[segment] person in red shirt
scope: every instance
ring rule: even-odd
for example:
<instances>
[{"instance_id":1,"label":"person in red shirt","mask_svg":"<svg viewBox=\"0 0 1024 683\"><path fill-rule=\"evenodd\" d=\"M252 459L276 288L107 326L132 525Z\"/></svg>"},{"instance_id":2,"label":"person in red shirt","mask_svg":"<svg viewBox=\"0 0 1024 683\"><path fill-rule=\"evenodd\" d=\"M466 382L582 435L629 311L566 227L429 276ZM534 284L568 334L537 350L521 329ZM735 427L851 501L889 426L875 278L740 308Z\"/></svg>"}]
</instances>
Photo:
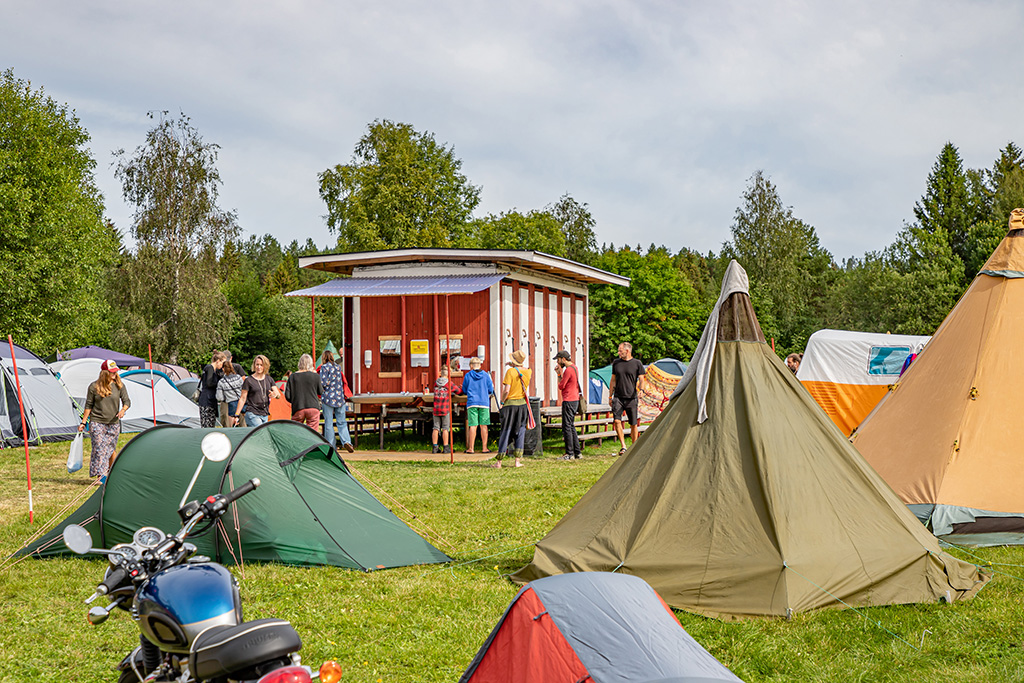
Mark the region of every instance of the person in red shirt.
<instances>
[{"instance_id":1,"label":"person in red shirt","mask_svg":"<svg viewBox=\"0 0 1024 683\"><path fill-rule=\"evenodd\" d=\"M560 350L553 359L557 362L556 373L559 378L558 386L562 402L562 428L565 453L562 457L563 460L581 459L581 447L574 421L578 412L581 387L577 368L572 362L569 352L565 350Z\"/></svg>"}]
</instances>

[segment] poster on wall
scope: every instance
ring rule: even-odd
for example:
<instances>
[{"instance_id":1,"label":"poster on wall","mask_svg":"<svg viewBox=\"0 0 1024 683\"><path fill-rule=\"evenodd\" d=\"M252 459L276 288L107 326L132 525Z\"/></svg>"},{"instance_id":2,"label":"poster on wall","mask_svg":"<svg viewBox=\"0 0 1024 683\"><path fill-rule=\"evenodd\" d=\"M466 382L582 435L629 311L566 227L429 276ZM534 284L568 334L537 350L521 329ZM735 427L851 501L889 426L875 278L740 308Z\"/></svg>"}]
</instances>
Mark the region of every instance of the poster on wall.
<instances>
[{"instance_id":1,"label":"poster on wall","mask_svg":"<svg viewBox=\"0 0 1024 683\"><path fill-rule=\"evenodd\" d=\"M412 367L429 367L429 340L410 340L410 358Z\"/></svg>"}]
</instances>

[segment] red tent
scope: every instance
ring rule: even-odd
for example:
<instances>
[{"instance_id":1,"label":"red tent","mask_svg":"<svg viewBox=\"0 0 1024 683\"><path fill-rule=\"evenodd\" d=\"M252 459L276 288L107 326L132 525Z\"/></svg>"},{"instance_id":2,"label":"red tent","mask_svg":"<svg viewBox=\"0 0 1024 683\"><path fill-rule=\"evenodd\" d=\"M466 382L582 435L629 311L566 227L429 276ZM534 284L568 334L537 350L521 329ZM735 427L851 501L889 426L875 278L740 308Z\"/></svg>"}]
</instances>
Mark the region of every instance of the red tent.
<instances>
[{"instance_id":1,"label":"red tent","mask_svg":"<svg viewBox=\"0 0 1024 683\"><path fill-rule=\"evenodd\" d=\"M558 683L581 681L592 683L631 683L662 681L677 683L708 683L741 681L695 641L683 628L659 596L644 580L630 575L601 572L559 574L530 582L518 593L470 665L459 683Z\"/></svg>"}]
</instances>

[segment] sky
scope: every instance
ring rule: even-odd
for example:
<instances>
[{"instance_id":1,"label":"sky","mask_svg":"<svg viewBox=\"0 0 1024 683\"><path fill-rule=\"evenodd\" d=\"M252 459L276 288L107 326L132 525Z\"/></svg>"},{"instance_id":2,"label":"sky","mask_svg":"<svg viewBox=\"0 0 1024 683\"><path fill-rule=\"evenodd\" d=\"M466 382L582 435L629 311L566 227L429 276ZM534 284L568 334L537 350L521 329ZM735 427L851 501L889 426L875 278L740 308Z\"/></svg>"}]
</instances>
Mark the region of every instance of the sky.
<instances>
[{"instance_id":1,"label":"sky","mask_svg":"<svg viewBox=\"0 0 1024 683\"><path fill-rule=\"evenodd\" d=\"M989 168L1008 141L1024 146L1024 92L1018 30L1024 23L1024 4L1016 0L966 1L755 2L678 0L523 0L519 2L305 1L21 1L0 0L0 65L73 109L88 133L108 217L126 234L133 214L114 175L112 151L136 149L154 123L147 112L185 113L206 141L219 145L220 208L235 211L244 234L334 246L318 191L318 173L352 160L355 146L375 119L406 123L453 149L468 180L483 189L475 216L541 209L567 194L590 207L599 243L720 251L753 172L763 170L795 216L809 224L837 260L886 247L912 215L943 144L956 144L967 168Z\"/></svg>"}]
</instances>

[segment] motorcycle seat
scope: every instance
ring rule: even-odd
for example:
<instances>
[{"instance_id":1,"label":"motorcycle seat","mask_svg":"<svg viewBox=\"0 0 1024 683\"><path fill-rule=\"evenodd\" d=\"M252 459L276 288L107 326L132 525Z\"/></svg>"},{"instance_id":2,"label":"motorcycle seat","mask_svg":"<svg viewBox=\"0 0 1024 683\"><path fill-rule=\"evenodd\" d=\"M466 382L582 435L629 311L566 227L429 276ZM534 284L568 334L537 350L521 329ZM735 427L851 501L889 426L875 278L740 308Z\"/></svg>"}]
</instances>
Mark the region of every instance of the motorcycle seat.
<instances>
[{"instance_id":1,"label":"motorcycle seat","mask_svg":"<svg viewBox=\"0 0 1024 683\"><path fill-rule=\"evenodd\" d=\"M301 639L289 622L281 619L268 618L230 626L214 626L202 632L193 642L189 656L189 667L195 679L212 679L230 675L264 662L289 655L301 649Z\"/></svg>"}]
</instances>

